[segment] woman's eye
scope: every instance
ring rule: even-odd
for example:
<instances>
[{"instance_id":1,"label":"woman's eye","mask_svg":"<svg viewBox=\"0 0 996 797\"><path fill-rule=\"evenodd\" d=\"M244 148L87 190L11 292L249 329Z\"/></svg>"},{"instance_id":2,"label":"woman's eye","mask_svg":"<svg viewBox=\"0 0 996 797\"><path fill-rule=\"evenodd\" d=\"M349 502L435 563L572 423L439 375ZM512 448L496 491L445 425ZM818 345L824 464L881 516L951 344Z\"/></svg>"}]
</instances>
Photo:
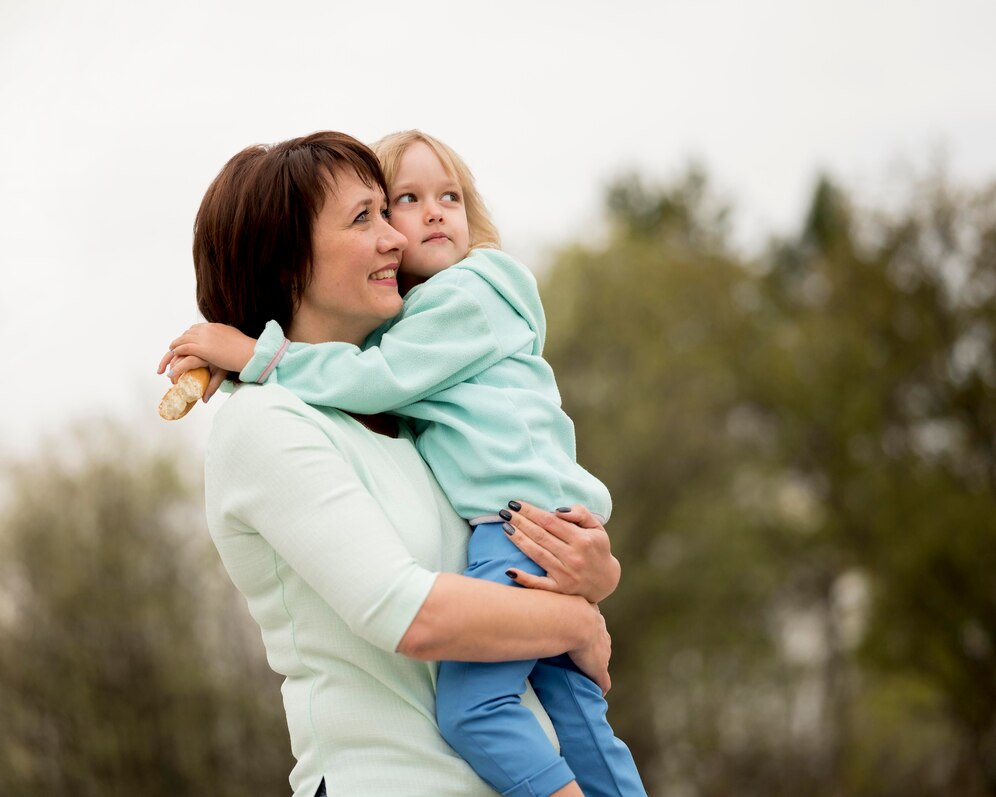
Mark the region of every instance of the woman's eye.
<instances>
[{"instance_id":1,"label":"woman's eye","mask_svg":"<svg viewBox=\"0 0 996 797\"><path fill-rule=\"evenodd\" d=\"M391 216L391 209L385 206L381 211L381 215L385 220L389 220Z\"/></svg>"},{"instance_id":2,"label":"woman's eye","mask_svg":"<svg viewBox=\"0 0 996 797\"><path fill-rule=\"evenodd\" d=\"M416 201L416 196L411 192L402 194L396 198L395 203L412 203Z\"/></svg>"},{"instance_id":3,"label":"woman's eye","mask_svg":"<svg viewBox=\"0 0 996 797\"><path fill-rule=\"evenodd\" d=\"M354 219L354 223L362 223L368 221L369 214L369 210L364 210Z\"/></svg>"}]
</instances>

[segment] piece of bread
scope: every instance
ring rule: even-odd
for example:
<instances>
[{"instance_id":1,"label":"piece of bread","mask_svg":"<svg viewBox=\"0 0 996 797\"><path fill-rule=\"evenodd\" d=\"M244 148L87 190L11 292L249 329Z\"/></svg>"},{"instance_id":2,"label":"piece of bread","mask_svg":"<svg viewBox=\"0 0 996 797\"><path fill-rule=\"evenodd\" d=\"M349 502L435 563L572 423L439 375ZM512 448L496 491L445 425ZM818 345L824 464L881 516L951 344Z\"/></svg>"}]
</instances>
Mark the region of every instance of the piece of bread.
<instances>
[{"instance_id":1,"label":"piece of bread","mask_svg":"<svg viewBox=\"0 0 996 797\"><path fill-rule=\"evenodd\" d=\"M159 405L158 410L161 417L166 420L177 420L187 414L194 405L202 396L208 385L210 378L209 369L201 367L184 373L163 397Z\"/></svg>"}]
</instances>

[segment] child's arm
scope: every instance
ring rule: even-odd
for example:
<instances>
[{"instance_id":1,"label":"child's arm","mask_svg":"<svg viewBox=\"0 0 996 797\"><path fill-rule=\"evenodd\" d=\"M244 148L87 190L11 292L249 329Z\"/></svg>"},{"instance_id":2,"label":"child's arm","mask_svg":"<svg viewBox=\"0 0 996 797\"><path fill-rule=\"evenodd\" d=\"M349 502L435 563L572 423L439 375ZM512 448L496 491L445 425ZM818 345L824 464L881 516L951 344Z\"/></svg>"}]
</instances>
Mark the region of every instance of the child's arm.
<instances>
[{"instance_id":1,"label":"child's arm","mask_svg":"<svg viewBox=\"0 0 996 797\"><path fill-rule=\"evenodd\" d=\"M174 383L187 371L203 366L213 366L210 384L204 392L203 401L207 401L216 390L228 372L240 372L252 357L256 340L247 336L234 327L217 323L200 323L192 326L170 344L170 348L160 361L158 370L160 374L169 369L168 374Z\"/></svg>"},{"instance_id":2,"label":"child's arm","mask_svg":"<svg viewBox=\"0 0 996 797\"><path fill-rule=\"evenodd\" d=\"M334 342L311 345L294 344L281 348L284 341L279 325L271 321L258 342L255 355L240 375L243 381L263 381L273 371L276 381L310 404L329 406L356 413L371 414L398 409L471 378L533 340L533 331L521 320L496 322L496 315L514 316L514 311L490 288L470 290L450 281L440 286L423 285L407 303L402 318L383 335L379 345L363 350L352 344Z\"/></svg>"}]
</instances>

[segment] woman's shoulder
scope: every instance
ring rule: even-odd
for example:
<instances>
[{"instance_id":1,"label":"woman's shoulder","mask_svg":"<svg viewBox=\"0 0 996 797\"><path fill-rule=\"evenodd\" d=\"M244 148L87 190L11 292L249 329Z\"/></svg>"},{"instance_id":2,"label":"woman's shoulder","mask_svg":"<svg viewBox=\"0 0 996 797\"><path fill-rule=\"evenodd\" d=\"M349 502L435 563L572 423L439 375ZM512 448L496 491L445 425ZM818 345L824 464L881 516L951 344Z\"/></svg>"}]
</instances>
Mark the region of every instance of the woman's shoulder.
<instances>
[{"instance_id":1,"label":"woman's shoulder","mask_svg":"<svg viewBox=\"0 0 996 797\"><path fill-rule=\"evenodd\" d=\"M236 387L215 416L208 443L208 451L235 451L244 454L247 449L256 449L261 456L266 456L267 452L311 443L320 438L337 448L351 450L364 447L375 435L345 413L333 408L321 408L310 405L286 388L274 382L263 384L241 384Z\"/></svg>"},{"instance_id":2,"label":"woman's shoulder","mask_svg":"<svg viewBox=\"0 0 996 797\"><path fill-rule=\"evenodd\" d=\"M321 422L324 417L328 423L335 421L306 403L289 390L275 383L261 385L244 383L236 386L214 417L208 443L209 452L232 450L244 451L248 448L259 447L268 448L274 440L283 440L292 435L297 435Z\"/></svg>"},{"instance_id":3,"label":"woman's shoulder","mask_svg":"<svg viewBox=\"0 0 996 797\"><path fill-rule=\"evenodd\" d=\"M261 416L276 415L283 413L299 414L313 409L289 390L274 382L263 384L240 383L234 387L223 406L215 416L215 426L238 425Z\"/></svg>"}]
</instances>

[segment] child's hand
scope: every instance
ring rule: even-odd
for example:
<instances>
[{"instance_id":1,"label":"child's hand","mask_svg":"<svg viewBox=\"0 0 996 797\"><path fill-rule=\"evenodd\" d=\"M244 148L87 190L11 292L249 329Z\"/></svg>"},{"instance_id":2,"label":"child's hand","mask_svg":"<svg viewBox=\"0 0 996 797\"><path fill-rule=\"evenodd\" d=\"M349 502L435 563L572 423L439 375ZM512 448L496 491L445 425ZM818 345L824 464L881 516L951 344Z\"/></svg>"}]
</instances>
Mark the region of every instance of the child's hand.
<instances>
[{"instance_id":1,"label":"child's hand","mask_svg":"<svg viewBox=\"0 0 996 797\"><path fill-rule=\"evenodd\" d=\"M201 366L210 366L211 378L202 400L207 402L224 380L229 371L240 372L250 360L254 352L255 340L245 335L233 327L215 323L200 323L192 326L171 344L170 349L161 358L157 373L166 372L174 384L183 373Z\"/></svg>"},{"instance_id":2,"label":"child's hand","mask_svg":"<svg viewBox=\"0 0 996 797\"><path fill-rule=\"evenodd\" d=\"M256 341L231 326L215 323L200 323L193 325L170 344L170 351L160 360L160 374L173 359L191 356L196 357L225 371L239 372L243 370L253 355Z\"/></svg>"},{"instance_id":3,"label":"child's hand","mask_svg":"<svg viewBox=\"0 0 996 797\"><path fill-rule=\"evenodd\" d=\"M215 393L228 375L228 371L217 367L198 357L192 356L183 357L167 352L160 361L157 372L162 375L163 371L175 386L182 375L198 368L205 367L210 370L210 378L201 398L206 403Z\"/></svg>"}]
</instances>

